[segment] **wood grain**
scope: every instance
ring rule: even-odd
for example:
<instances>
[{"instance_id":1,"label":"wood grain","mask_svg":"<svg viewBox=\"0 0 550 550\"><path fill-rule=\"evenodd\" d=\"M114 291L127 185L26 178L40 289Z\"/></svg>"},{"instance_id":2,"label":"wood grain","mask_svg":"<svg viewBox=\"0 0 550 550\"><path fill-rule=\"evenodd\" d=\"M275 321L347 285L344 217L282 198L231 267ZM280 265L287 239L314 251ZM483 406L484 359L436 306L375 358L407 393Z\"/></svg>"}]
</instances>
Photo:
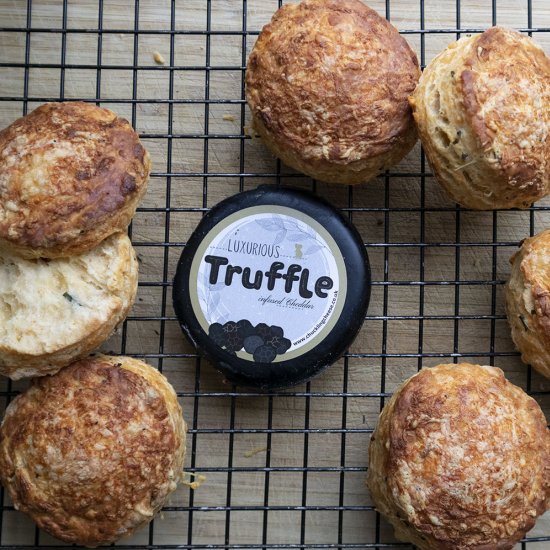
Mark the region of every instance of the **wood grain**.
<instances>
[{"instance_id":1,"label":"wood grain","mask_svg":"<svg viewBox=\"0 0 550 550\"><path fill-rule=\"evenodd\" d=\"M170 295L170 284L181 249L202 216L200 211L243 189L277 181L277 162L258 140L245 135L250 116L241 101L243 64L258 32L278 6L277 0L247 0L247 35L243 38L243 1L213 0L209 16L205 0L175 1L174 29L186 32L170 38L171 4L170 0L142 0L139 4L139 29L151 31L134 40L135 13L133 1L105 0L101 25L107 32L98 36L98 1L68 1L67 28L85 32L0 32L0 97L13 99L0 102L0 127L8 124L24 111L23 93L27 87L29 111L45 100L60 98L95 99L97 88L103 103L134 122L152 156L154 169L149 191L133 223L132 236L141 261L139 296L124 330L112 337L102 349L137 355L162 368L178 392L191 430L187 467L205 473L208 481L194 493L183 485L172 498L168 510L147 529L122 545L270 545L356 544L363 549L377 540L376 513L361 508L371 506L365 485L368 439L384 399L379 394L390 393L420 367L453 361L453 353L467 354L467 361L486 363L490 352L500 353L493 360L514 383L537 392L550 392L550 381L527 371L515 353L504 315L503 282L510 274L508 259L521 239L550 225L549 212L458 212L422 164L419 144L387 178L383 177L354 189L318 184L315 190L340 208L354 207L350 215L367 245L375 283L368 317L349 355L310 383L278 397L235 395L219 374L184 340L174 317ZM390 0L391 20L405 34L424 64L457 37L456 0L425 0L423 19L417 0ZM31 521L9 508L2 513L1 545L34 545L35 531ZM493 23L491 0L461 0L461 28L484 29ZM62 28L63 2L32 0L32 28ZM496 22L522 28L528 26L527 0L497 0ZM550 53L550 1L532 0L532 27L547 29L534 37ZM26 27L27 2L0 0L0 27ZM311 181L282 166L281 182L311 188ZM550 514L545 515L529 536L550 536ZM380 522L379 542L394 543L390 527ZM550 395L536 396L548 417L550 413ZM545 550L549 542L529 542L527 550ZM23 68L27 38L30 44L30 69ZM373 0L370 6L385 14L386 1ZM38 543L60 545L42 532ZM155 51L167 61L163 66L154 62ZM417 32L421 28L441 31L433 35ZM209 24L215 34L203 35ZM103 68L98 71L98 47ZM170 89L175 102L170 113ZM249 456L251 450L268 449ZM550 206L548 199L536 206Z\"/></svg>"}]
</instances>

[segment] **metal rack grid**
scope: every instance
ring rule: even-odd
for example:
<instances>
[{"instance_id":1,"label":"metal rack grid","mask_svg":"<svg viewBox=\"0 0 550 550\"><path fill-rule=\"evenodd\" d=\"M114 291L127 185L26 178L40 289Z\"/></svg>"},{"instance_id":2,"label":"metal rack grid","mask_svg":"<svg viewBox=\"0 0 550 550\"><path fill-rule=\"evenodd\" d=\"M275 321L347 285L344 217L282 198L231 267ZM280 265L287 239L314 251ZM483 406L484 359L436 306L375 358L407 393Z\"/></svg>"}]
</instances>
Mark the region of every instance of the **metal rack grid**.
<instances>
[{"instance_id":1,"label":"metal rack grid","mask_svg":"<svg viewBox=\"0 0 550 550\"><path fill-rule=\"evenodd\" d=\"M507 259L519 240L540 230L549 223L549 201L542 201L524 212L472 213L450 204L438 189L418 145L408 159L372 183L355 188L325 186L291 172L269 156L247 129L248 115L244 99L244 72L248 53L262 25L282 2L274 0L107 1L60 2L35 0L0 3L0 119L4 125L43 102L69 98L95 102L127 115L153 153L154 167L149 195L139 210L130 232L142 263L138 303L121 330L103 349L142 358L161 368L179 392L189 424L187 471L206 474L206 486L195 493L184 486L148 529L119 545L134 548L244 549L337 548L411 548L396 541L369 501L364 484L368 439L384 401L404 378L423 366L460 360L485 362L503 367L507 375L537 398L547 414L550 409L550 384L522 366L510 342L501 300ZM201 215L222 198L265 181L308 187L337 204L361 230L373 264L373 301L362 332L349 352L321 377L287 392L260 394L228 386L181 337L170 303L171 282L177 257ZM466 0L430 1L381 0L369 3L392 21L396 15L407 22L399 26L416 49L423 67L431 56L428 42L437 37L435 51L463 33L478 32L499 22L502 5L508 10L508 24L546 41L550 36L550 14L540 0L470 2ZM54 548L60 544L35 528L1 495L0 548ZM550 524L547 520L521 543L522 549L543 549L550 543ZM154 64L149 49L158 39L167 53L165 66ZM0 394L4 407L22 386L4 382ZM238 52L233 63L218 63L226 46ZM113 38L125 45L114 58L105 59ZM42 72L55 82L52 88L36 86ZM484 9L473 24L469 13L477 3ZM80 71L85 74L71 90L71 74ZM55 52L54 59L40 59L41 48ZM238 160L226 163L225 149ZM8 45L17 41L14 59ZM76 51L88 61L73 58ZM161 18L150 15L160 8ZM186 165L182 157L194 159Z\"/></svg>"}]
</instances>

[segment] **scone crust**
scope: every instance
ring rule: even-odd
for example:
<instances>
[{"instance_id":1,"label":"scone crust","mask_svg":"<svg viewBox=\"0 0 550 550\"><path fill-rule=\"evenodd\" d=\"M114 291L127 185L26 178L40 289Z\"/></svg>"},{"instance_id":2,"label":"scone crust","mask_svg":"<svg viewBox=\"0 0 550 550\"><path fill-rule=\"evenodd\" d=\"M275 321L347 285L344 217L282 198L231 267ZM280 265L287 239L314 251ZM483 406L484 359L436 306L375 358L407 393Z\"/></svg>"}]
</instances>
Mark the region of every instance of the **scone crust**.
<instances>
[{"instance_id":1,"label":"scone crust","mask_svg":"<svg viewBox=\"0 0 550 550\"><path fill-rule=\"evenodd\" d=\"M81 360L53 376L35 380L32 386L9 405L0 430L0 474L2 481L17 509L30 515L39 527L63 541L94 547L130 535L137 529L148 523L159 510L181 477L185 450L185 425L175 392L163 375L147 364L127 357L111 357L98 355Z\"/></svg>"},{"instance_id":2,"label":"scone crust","mask_svg":"<svg viewBox=\"0 0 550 550\"><path fill-rule=\"evenodd\" d=\"M550 60L541 48L527 36L506 28L492 27L480 35L463 38L449 46L428 65L411 100L422 143L435 176L455 202L472 209L525 208L550 192Z\"/></svg>"},{"instance_id":3,"label":"scone crust","mask_svg":"<svg viewBox=\"0 0 550 550\"><path fill-rule=\"evenodd\" d=\"M304 0L299 5L288 4L277 10L269 24L264 27L249 57L246 76L246 97L252 112L254 127L274 153L288 165L312 177L328 182L353 184L364 182L400 160L415 144L417 136L407 98L413 92L419 77L418 60L407 42L389 22L358 0Z\"/></svg>"},{"instance_id":4,"label":"scone crust","mask_svg":"<svg viewBox=\"0 0 550 550\"><path fill-rule=\"evenodd\" d=\"M546 230L531 238L524 240L519 250L511 257L512 271L506 286L506 308L513 341L522 355L522 359L525 363L530 364L543 375L550 378L550 230Z\"/></svg>"},{"instance_id":5,"label":"scone crust","mask_svg":"<svg viewBox=\"0 0 550 550\"><path fill-rule=\"evenodd\" d=\"M370 442L368 484L375 506L393 525L398 538L411 542L423 550L509 550L525 535L550 505L550 436L543 413L537 403L519 388L507 381L499 368L459 363L424 369L404 383L385 406Z\"/></svg>"},{"instance_id":6,"label":"scone crust","mask_svg":"<svg viewBox=\"0 0 550 550\"><path fill-rule=\"evenodd\" d=\"M138 264L135 251L126 233L118 233L109 237L95 248L81 255L49 260L35 259L28 260L12 254L0 252L0 374L15 380L23 378L52 374L76 360L87 355L102 344L127 316L135 300L138 286ZM57 325L52 328L52 321Z\"/></svg>"},{"instance_id":7,"label":"scone crust","mask_svg":"<svg viewBox=\"0 0 550 550\"><path fill-rule=\"evenodd\" d=\"M0 133L0 247L26 258L53 258L82 253L94 247L111 234L126 229L146 188L150 170L150 159L137 134L126 120L107 109L81 102L46 103L28 115L17 120Z\"/></svg>"}]
</instances>

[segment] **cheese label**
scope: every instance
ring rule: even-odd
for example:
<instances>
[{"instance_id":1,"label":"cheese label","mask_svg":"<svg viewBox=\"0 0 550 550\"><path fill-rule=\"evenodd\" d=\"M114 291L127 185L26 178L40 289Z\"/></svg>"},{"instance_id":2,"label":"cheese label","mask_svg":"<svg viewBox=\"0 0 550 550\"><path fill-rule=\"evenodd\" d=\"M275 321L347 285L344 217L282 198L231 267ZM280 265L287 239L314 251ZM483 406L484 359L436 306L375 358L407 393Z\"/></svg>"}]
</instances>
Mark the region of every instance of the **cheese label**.
<instances>
[{"instance_id":1,"label":"cheese label","mask_svg":"<svg viewBox=\"0 0 550 550\"><path fill-rule=\"evenodd\" d=\"M315 347L329 335L341 315L347 292L347 273L343 256L337 244L322 224L300 211L285 206L263 205L243 209L223 219L206 234L193 258L189 282L189 294L192 307L199 324L215 344L228 352L251 362L274 363L298 357Z\"/></svg>"}]
</instances>

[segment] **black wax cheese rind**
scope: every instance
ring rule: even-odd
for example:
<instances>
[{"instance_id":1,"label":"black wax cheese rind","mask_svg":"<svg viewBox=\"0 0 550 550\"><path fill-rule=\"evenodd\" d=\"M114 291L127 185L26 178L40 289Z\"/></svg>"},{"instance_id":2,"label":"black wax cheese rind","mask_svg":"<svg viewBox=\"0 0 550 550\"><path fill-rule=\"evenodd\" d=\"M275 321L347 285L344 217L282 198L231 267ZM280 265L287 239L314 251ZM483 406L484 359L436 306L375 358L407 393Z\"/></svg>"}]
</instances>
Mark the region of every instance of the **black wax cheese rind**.
<instances>
[{"instance_id":1,"label":"black wax cheese rind","mask_svg":"<svg viewBox=\"0 0 550 550\"><path fill-rule=\"evenodd\" d=\"M233 196L221 202L205 215L185 247L179 261L173 288L174 308L184 333L233 384L269 390L286 388L306 381L323 370L343 354L358 333L366 314L370 295L370 271L367 253L357 230L332 206L311 193L294 188L265 186Z\"/></svg>"}]
</instances>

